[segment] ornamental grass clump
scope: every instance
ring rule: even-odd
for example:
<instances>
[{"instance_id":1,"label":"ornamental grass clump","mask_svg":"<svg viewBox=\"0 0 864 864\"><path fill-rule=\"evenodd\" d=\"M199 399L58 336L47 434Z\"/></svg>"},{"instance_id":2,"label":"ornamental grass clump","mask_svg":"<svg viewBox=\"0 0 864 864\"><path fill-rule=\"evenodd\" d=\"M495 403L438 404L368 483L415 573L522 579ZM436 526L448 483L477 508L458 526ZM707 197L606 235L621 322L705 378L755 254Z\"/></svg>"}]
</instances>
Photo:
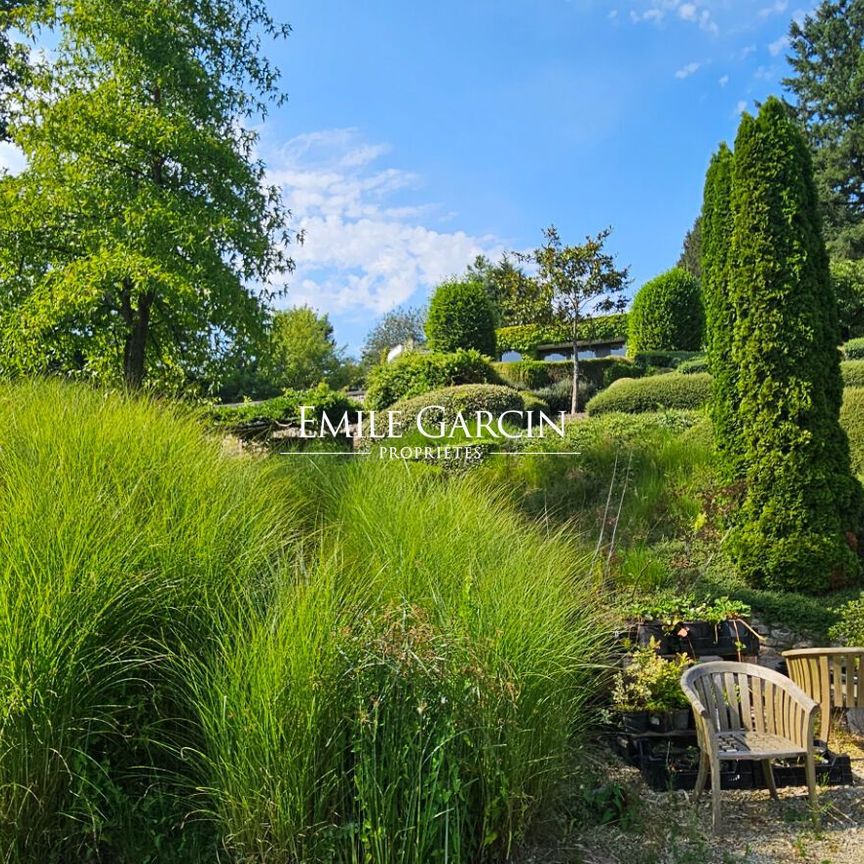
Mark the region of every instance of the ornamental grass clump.
<instances>
[{"instance_id":1,"label":"ornamental grass clump","mask_svg":"<svg viewBox=\"0 0 864 864\"><path fill-rule=\"evenodd\" d=\"M204 659L212 636L226 626L232 608L268 594L270 578L290 543L293 523L290 501L276 493L270 465L225 457L217 440L206 438L197 422L163 406L71 385L47 382L0 384L0 860L6 862L102 860L169 860L172 840L196 801L178 801L172 778L184 770L176 748L195 741L193 718L184 710L186 685L171 662L182 645Z\"/></svg>"},{"instance_id":2,"label":"ornamental grass clump","mask_svg":"<svg viewBox=\"0 0 864 864\"><path fill-rule=\"evenodd\" d=\"M591 585L584 578L587 562L559 534L543 535L522 521L503 498L465 477L453 482L419 466L372 462L305 470L291 479L316 515L320 545L276 606L262 617L240 622L236 634L224 638L220 660L196 680L195 696L205 732L200 764L220 829L241 861L279 862L310 860L397 862L502 861L571 769L568 747L586 729L598 642L604 630Z\"/></svg>"}]
</instances>

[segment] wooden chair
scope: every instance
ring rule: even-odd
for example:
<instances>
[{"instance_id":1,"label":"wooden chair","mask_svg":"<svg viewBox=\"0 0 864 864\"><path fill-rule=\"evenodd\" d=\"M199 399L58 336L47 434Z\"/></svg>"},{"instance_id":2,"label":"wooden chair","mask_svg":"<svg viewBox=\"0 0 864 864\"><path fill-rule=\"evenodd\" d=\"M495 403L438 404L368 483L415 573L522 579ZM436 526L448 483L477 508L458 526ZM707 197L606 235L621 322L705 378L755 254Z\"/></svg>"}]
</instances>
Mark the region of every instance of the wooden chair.
<instances>
[{"instance_id":1,"label":"wooden chair","mask_svg":"<svg viewBox=\"0 0 864 864\"><path fill-rule=\"evenodd\" d=\"M797 649L783 652L791 679L812 698L821 704L821 736L828 745L832 726L832 708L864 709L864 677L864 648L837 647L831 648Z\"/></svg>"},{"instance_id":2,"label":"wooden chair","mask_svg":"<svg viewBox=\"0 0 864 864\"><path fill-rule=\"evenodd\" d=\"M712 816L715 833L721 829L721 760L757 760L761 762L766 782L772 797L777 797L771 764L772 759L804 756L806 760L806 777L811 806L816 804L816 781L813 739L818 704L788 678L764 667L736 662L707 662L690 667L682 676L681 685L694 710L700 754L700 762L695 791L697 801L704 789L710 767L712 786Z\"/></svg>"}]
</instances>

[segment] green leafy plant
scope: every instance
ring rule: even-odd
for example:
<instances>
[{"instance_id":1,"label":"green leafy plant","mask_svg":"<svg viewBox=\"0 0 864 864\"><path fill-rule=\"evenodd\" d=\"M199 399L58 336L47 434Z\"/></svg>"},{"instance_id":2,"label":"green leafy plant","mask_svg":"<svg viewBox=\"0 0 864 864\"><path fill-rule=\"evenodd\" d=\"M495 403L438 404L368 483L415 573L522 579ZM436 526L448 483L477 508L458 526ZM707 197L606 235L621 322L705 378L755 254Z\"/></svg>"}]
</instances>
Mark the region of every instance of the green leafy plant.
<instances>
[{"instance_id":1,"label":"green leafy plant","mask_svg":"<svg viewBox=\"0 0 864 864\"><path fill-rule=\"evenodd\" d=\"M614 676L612 693L613 707L622 712L646 711L657 713L687 708L689 704L680 685L681 675L693 662L687 655L682 654L668 660L658 655L656 643L650 645L635 649L625 659L626 665Z\"/></svg>"},{"instance_id":2,"label":"green leafy plant","mask_svg":"<svg viewBox=\"0 0 864 864\"><path fill-rule=\"evenodd\" d=\"M494 383L501 384L501 379L484 357L477 351L459 350L448 354L425 352L407 352L392 362L375 367L368 375L365 405L373 409L383 409L400 400L417 396L432 390L462 384Z\"/></svg>"},{"instance_id":3,"label":"green leafy plant","mask_svg":"<svg viewBox=\"0 0 864 864\"><path fill-rule=\"evenodd\" d=\"M857 599L851 600L839 608L839 620L829 629L828 634L831 639L843 642L846 645L859 647L864 646L864 594Z\"/></svg>"}]
</instances>

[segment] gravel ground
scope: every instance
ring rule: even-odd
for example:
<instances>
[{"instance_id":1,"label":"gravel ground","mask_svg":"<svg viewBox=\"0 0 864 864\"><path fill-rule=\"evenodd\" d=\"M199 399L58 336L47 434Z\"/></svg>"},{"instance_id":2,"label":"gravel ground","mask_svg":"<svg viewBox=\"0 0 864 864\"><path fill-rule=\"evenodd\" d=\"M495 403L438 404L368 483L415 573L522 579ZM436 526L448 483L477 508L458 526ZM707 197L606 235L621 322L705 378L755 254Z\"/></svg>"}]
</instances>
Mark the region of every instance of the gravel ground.
<instances>
[{"instance_id":1,"label":"gravel ground","mask_svg":"<svg viewBox=\"0 0 864 864\"><path fill-rule=\"evenodd\" d=\"M657 793L646 786L637 770L620 764L611 771L608 780L625 789L627 806L623 823L572 830L564 842L532 847L520 860L520 864L800 864L864 864L864 761L853 763L857 786L827 787L820 790L818 824L810 820L805 787L779 789L779 801L773 801L766 790L723 792L724 833L718 837L711 832L710 793L694 806L690 792Z\"/></svg>"}]
</instances>

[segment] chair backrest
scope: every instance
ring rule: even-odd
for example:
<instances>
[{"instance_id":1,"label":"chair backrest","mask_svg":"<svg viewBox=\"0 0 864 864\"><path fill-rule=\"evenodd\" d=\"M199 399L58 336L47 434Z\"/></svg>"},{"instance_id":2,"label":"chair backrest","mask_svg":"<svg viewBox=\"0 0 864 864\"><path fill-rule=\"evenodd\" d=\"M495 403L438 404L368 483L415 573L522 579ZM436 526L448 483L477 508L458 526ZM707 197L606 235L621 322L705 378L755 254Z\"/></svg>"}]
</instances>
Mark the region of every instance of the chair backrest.
<instances>
[{"instance_id":1,"label":"chair backrest","mask_svg":"<svg viewBox=\"0 0 864 864\"><path fill-rule=\"evenodd\" d=\"M822 706L823 718L830 708L864 708L864 677L864 648L843 648L821 648L789 650L783 653L792 680Z\"/></svg>"},{"instance_id":2,"label":"chair backrest","mask_svg":"<svg viewBox=\"0 0 864 864\"><path fill-rule=\"evenodd\" d=\"M707 720L715 732L752 731L783 735L797 740L809 705L814 702L788 678L772 670L752 664L733 662L707 662L690 667L682 675L682 687L689 700L705 709L708 717L700 717L701 721Z\"/></svg>"}]
</instances>

